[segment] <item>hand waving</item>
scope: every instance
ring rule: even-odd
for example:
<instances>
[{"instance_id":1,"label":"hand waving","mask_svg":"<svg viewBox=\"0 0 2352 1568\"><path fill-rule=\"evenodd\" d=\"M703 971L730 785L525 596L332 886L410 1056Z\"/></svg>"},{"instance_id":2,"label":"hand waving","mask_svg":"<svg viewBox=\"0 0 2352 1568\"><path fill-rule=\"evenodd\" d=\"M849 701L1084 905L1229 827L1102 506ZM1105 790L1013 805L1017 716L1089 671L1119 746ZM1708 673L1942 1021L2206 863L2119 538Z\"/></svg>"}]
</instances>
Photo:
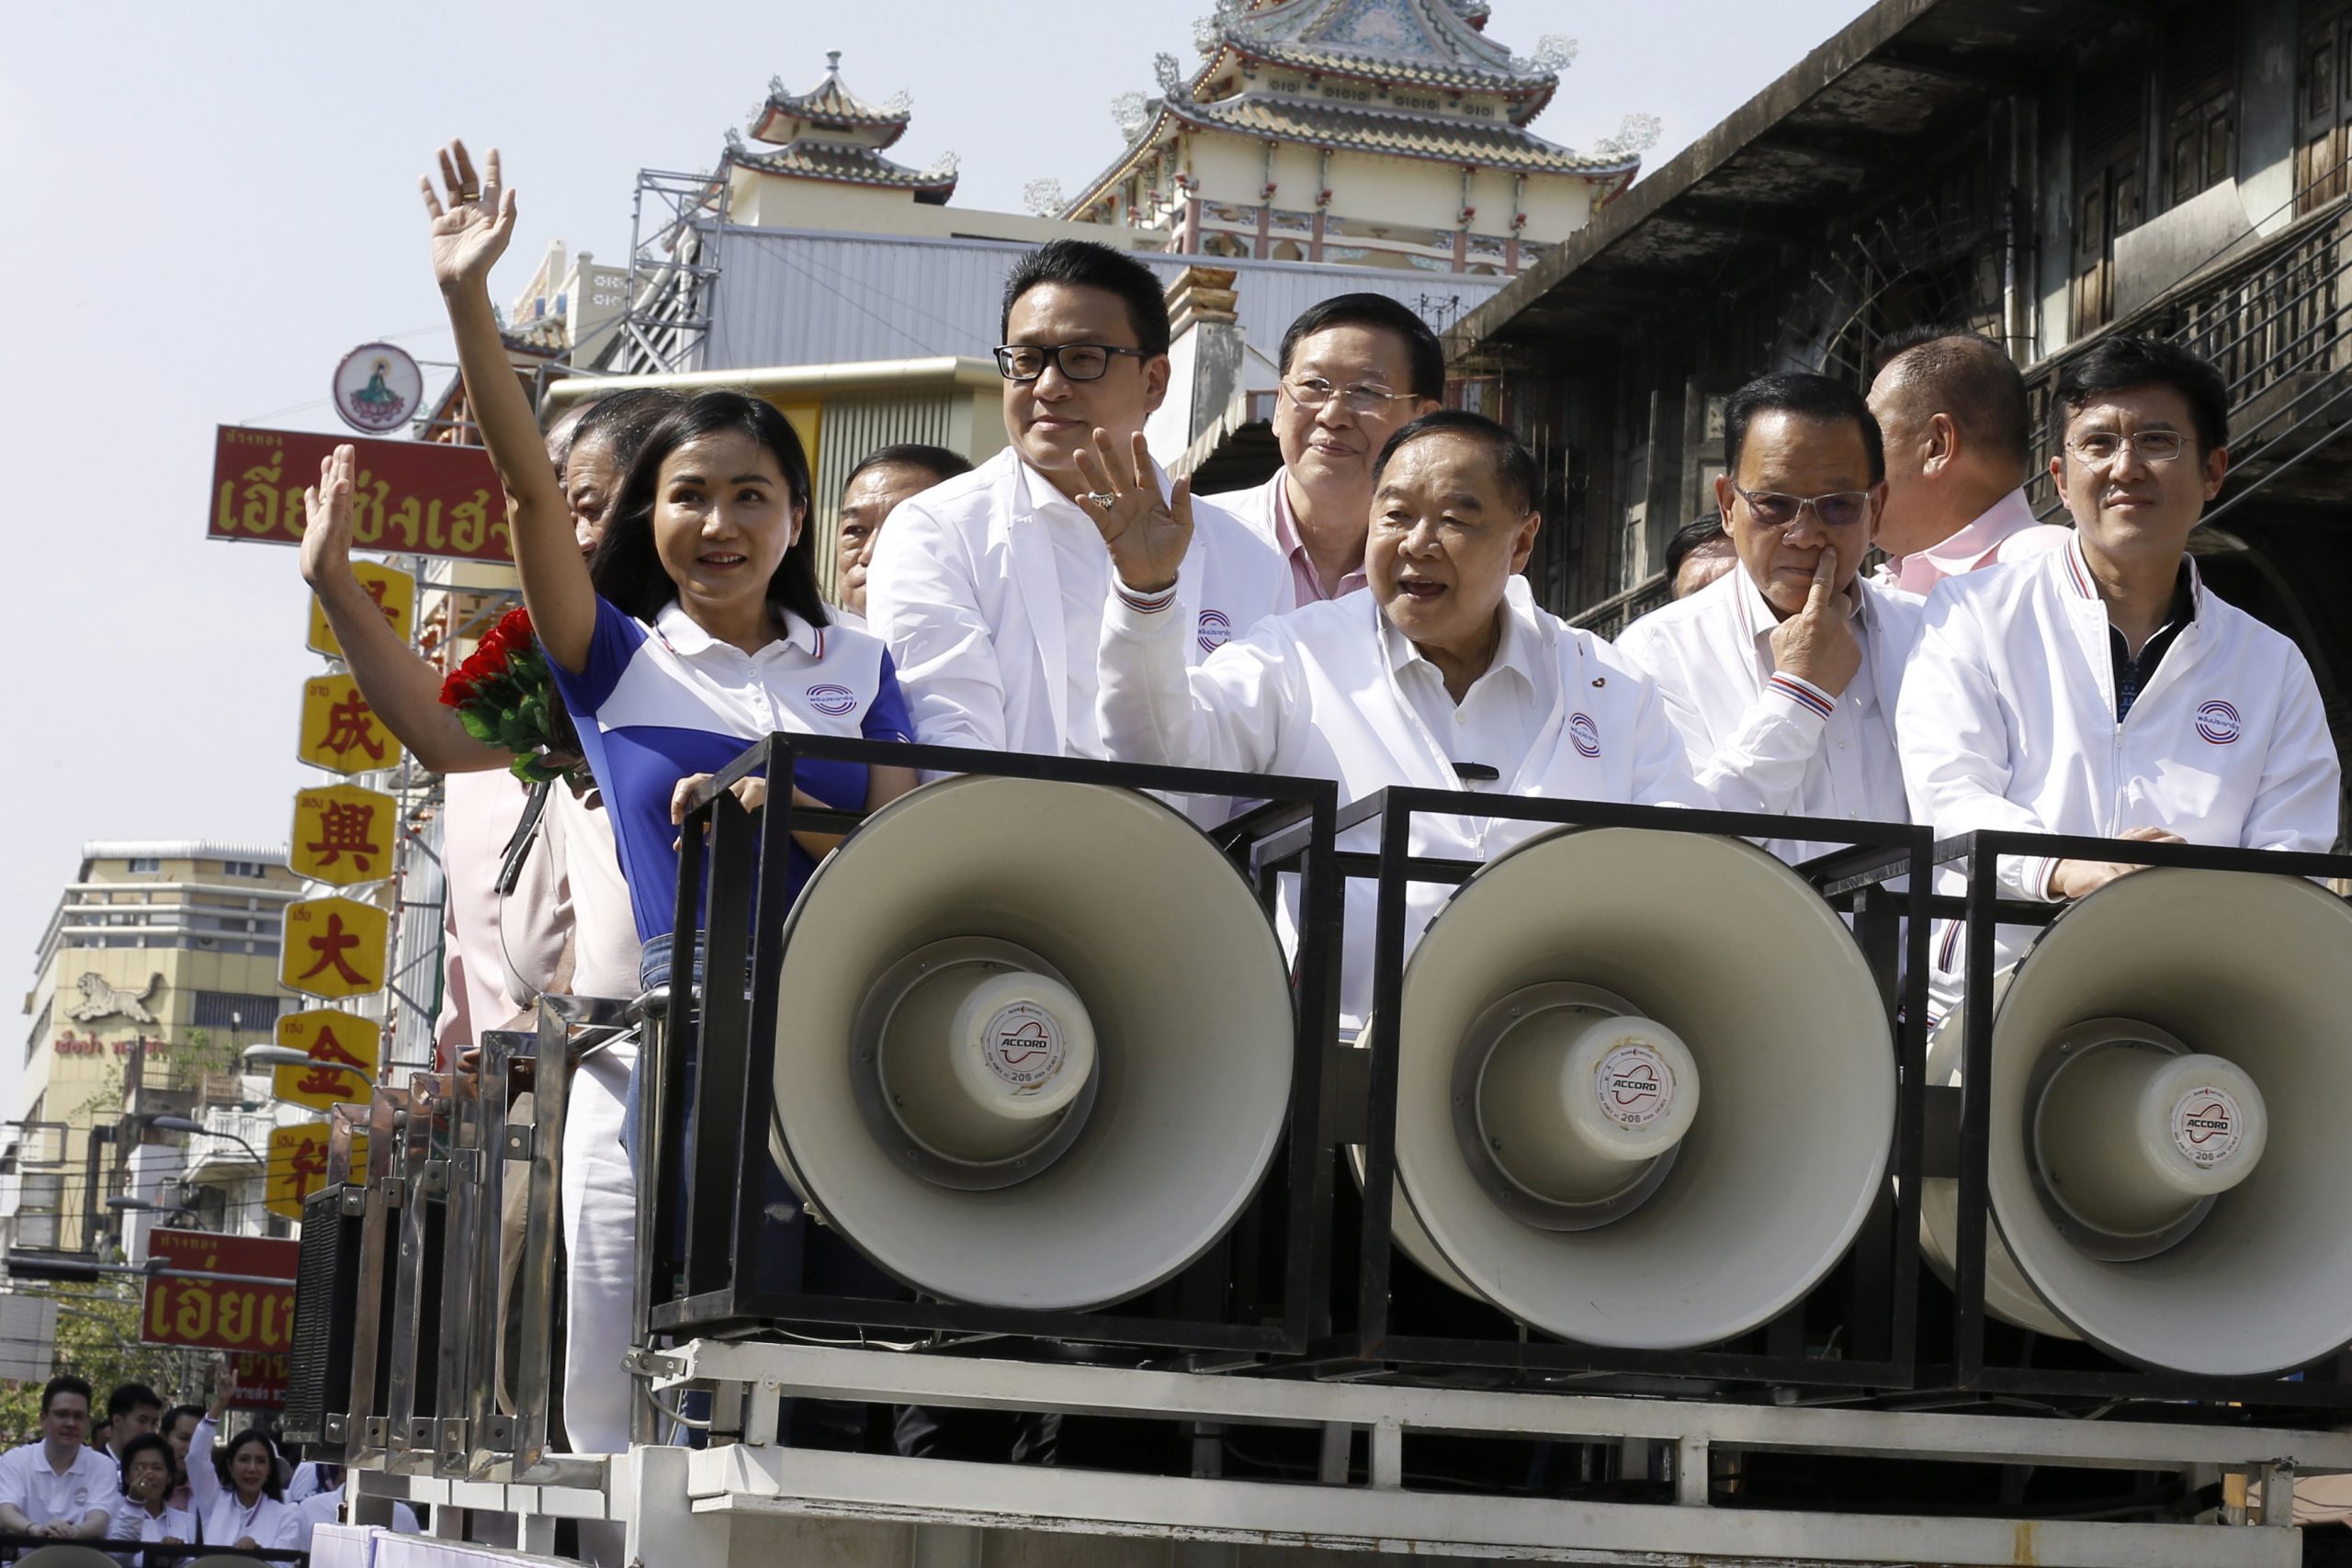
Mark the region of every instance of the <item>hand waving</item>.
<instances>
[{"instance_id":1,"label":"hand waving","mask_svg":"<svg viewBox=\"0 0 2352 1568\"><path fill-rule=\"evenodd\" d=\"M1193 531L1188 480L1177 479L1170 499L1163 502L1144 435L1136 434L1128 460L1117 460L1109 434L1098 429L1093 433L1091 451L1081 446L1073 456L1091 493L1080 500L1080 509L1093 518L1112 556L1115 572L1127 588L1140 593L1160 593L1175 583Z\"/></svg>"},{"instance_id":2,"label":"hand waving","mask_svg":"<svg viewBox=\"0 0 2352 1568\"><path fill-rule=\"evenodd\" d=\"M1834 546L1823 547L1804 607L1772 629L1770 638L1776 671L1802 679L1833 696L1840 695L1860 668L1861 649L1851 620L1852 602L1834 588L1839 562Z\"/></svg>"},{"instance_id":3,"label":"hand waving","mask_svg":"<svg viewBox=\"0 0 2352 1568\"><path fill-rule=\"evenodd\" d=\"M300 549L300 569L304 581L313 586L349 575L356 451L351 445L342 444L321 462L319 483L304 491L306 525Z\"/></svg>"},{"instance_id":4,"label":"hand waving","mask_svg":"<svg viewBox=\"0 0 2352 1568\"><path fill-rule=\"evenodd\" d=\"M465 285L485 285L490 270L510 241L516 214L514 193L503 186L500 153L493 148L487 156L487 181L478 181L470 156L461 141L454 141L439 153L440 171L449 197L446 209L428 175L420 182L431 222L429 227L435 278L444 290Z\"/></svg>"}]
</instances>

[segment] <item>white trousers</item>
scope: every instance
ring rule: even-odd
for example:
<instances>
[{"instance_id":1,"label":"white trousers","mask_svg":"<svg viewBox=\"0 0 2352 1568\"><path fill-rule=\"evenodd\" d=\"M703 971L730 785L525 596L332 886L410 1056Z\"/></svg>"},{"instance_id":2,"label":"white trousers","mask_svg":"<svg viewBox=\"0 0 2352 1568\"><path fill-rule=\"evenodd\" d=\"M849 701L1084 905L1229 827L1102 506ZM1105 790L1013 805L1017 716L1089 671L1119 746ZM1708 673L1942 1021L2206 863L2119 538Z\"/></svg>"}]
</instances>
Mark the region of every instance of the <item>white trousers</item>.
<instances>
[{"instance_id":1,"label":"white trousers","mask_svg":"<svg viewBox=\"0 0 2352 1568\"><path fill-rule=\"evenodd\" d=\"M626 1089L638 1054L632 1041L587 1056L571 1082L561 1164L561 1214L568 1262L568 1335L564 1371L565 1422L574 1452L619 1453L628 1450L631 1380L621 1369L630 1341L636 1240L636 1181L620 1140Z\"/></svg>"}]
</instances>

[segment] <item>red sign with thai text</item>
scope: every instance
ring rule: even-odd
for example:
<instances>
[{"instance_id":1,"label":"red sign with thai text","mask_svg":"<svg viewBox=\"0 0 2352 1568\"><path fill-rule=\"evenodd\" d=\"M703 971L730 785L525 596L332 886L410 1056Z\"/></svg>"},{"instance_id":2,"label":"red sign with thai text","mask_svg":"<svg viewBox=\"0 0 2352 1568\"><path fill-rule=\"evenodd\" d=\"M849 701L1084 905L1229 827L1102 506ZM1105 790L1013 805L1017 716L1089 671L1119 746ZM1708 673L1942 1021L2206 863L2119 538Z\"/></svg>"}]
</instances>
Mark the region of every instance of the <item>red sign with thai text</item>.
<instances>
[{"instance_id":1,"label":"red sign with thai text","mask_svg":"<svg viewBox=\"0 0 2352 1568\"><path fill-rule=\"evenodd\" d=\"M290 1350L300 1242L159 1228L149 1235L151 1256L174 1270L285 1280L284 1285L164 1276L146 1280L141 1338L148 1343L256 1353L283 1353Z\"/></svg>"},{"instance_id":2,"label":"red sign with thai text","mask_svg":"<svg viewBox=\"0 0 2352 1568\"><path fill-rule=\"evenodd\" d=\"M282 1353L255 1354L241 1352L233 1357L234 1393L231 1402L235 1408L253 1410L283 1410L287 1395L288 1356Z\"/></svg>"},{"instance_id":3,"label":"red sign with thai text","mask_svg":"<svg viewBox=\"0 0 2352 1568\"><path fill-rule=\"evenodd\" d=\"M306 525L302 492L317 481L321 460L345 441L357 449L352 541L358 550L503 561L511 558L503 495L487 452L481 448L431 443L222 426L218 430L208 534L214 538L298 545Z\"/></svg>"}]
</instances>

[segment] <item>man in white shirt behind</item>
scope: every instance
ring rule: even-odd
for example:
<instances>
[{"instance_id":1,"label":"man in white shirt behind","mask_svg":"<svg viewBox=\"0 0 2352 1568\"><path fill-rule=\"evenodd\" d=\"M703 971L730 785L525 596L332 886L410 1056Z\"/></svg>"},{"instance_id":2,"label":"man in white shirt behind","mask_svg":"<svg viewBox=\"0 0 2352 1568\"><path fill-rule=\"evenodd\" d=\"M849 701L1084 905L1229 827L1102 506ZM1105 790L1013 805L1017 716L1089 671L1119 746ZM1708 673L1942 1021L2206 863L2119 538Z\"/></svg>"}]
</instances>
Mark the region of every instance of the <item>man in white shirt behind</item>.
<instances>
[{"instance_id":1,"label":"man in white shirt behind","mask_svg":"<svg viewBox=\"0 0 2352 1568\"><path fill-rule=\"evenodd\" d=\"M1121 761L1331 778L1350 801L1391 785L1636 804L1706 805L1654 687L1607 644L1536 607L1521 577L1540 527L1536 463L1507 429L1476 414L1448 411L1427 415L1395 433L1378 455L1366 558L1368 591L1273 617L1188 671L1179 602L1192 522L1181 490L1171 510L1149 485L1148 458L1101 444L1084 460L1092 490L1112 495L1108 505L1088 502L1116 570L1101 642L1101 721L1105 746ZM1421 816L1412 833L1413 854L1483 861L1545 829L1513 818ZM1370 998L1374 889L1360 878L1349 883L1341 980L1343 1026L1360 1026ZM1416 884L1407 932L1415 941L1451 889ZM1343 835L1348 849L1371 848L1374 826Z\"/></svg>"},{"instance_id":2,"label":"man in white shirt behind","mask_svg":"<svg viewBox=\"0 0 2352 1568\"><path fill-rule=\"evenodd\" d=\"M1633 623L1616 640L1621 653L1657 682L1700 783L1725 810L1899 823L1910 819L1894 735L1895 699L1918 622L1918 599L1872 583L1858 572L1886 502L1885 465L1876 423L1858 392L1823 376L1792 373L1763 377L1739 389L1725 403L1725 474L1716 479L1716 500L1739 562L1711 584ZM1833 846L1774 840L1765 847L1794 863Z\"/></svg>"},{"instance_id":3,"label":"man in white shirt behind","mask_svg":"<svg viewBox=\"0 0 2352 1568\"><path fill-rule=\"evenodd\" d=\"M1943 836L1989 829L2324 852L2338 838L2340 765L2311 670L2293 642L2207 590L2185 545L2228 469L2227 389L2215 368L2177 344L2127 336L2097 344L2062 367L2050 409L2059 450L2051 472L2077 526L2067 549L1941 583L1926 604L1923 633L1901 694L1898 720L1904 770L1916 814ZM1997 871L2004 898L2054 901L2078 898L2135 868L2119 862L2006 857ZM1959 1000L1963 953L1958 922L1950 922L1936 944L1935 1005L1940 1014ZM2011 962L2030 931L2003 927L1996 964Z\"/></svg>"},{"instance_id":4,"label":"man in white shirt behind","mask_svg":"<svg viewBox=\"0 0 2352 1568\"><path fill-rule=\"evenodd\" d=\"M108 1531L119 1496L118 1464L106 1451L85 1447L91 1400L90 1384L77 1377L63 1373L50 1380L43 1389L40 1410L41 1438L0 1454L0 1530L61 1539L103 1539Z\"/></svg>"},{"instance_id":5,"label":"man in white shirt behind","mask_svg":"<svg viewBox=\"0 0 2352 1568\"><path fill-rule=\"evenodd\" d=\"M1990 339L1965 330L1928 329L1894 339L1867 400L1883 434L1889 491L1876 542L1888 558L1877 573L1882 583L1924 596L1942 579L2065 547L2070 530L2038 523L2023 488L2031 466L2031 417L2023 377L2004 350Z\"/></svg>"},{"instance_id":6,"label":"man in white shirt behind","mask_svg":"<svg viewBox=\"0 0 2352 1568\"><path fill-rule=\"evenodd\" d=\"M892 514L872 561L865 590L869 629L888 645L920 742L987 750L1101 758L1094 654L1112 572L1094 526L1076 500L1089 491L1073 457L1101 429L1125 452L1168 389L1170 328L1165 301L1154 275L1133 257L1092 243L1060 239L1024 255L1007 282L998 355L1009 447L974 470L902 502ZM1251 626L1275 606L1288 579L1272 548L1223 510L1196 503L1180 608L1193 660ZM1165 476L1148 464L1156 494L1168 496Z\"/></svg>"},{"instance_id":7,"label":"man in white shirt behind","mask_svg":"<svg viewBox=\"0 0 2352 1568\"><path fill-rule=\"evenodd\" d=\"M1331 297L1310 307L1286 329L1278 354L1279 384L1272 423L1283 464L1260 486L1201 498L1229 509L1275 548L1288 569L1280 610L1340 596L1365 586L1364 558L1375 458L1390 434L1405 423L1439 407L1444 382L1444 351L1421 316L1385 294L1353 293Z\"/></svg>"}]
</instances>

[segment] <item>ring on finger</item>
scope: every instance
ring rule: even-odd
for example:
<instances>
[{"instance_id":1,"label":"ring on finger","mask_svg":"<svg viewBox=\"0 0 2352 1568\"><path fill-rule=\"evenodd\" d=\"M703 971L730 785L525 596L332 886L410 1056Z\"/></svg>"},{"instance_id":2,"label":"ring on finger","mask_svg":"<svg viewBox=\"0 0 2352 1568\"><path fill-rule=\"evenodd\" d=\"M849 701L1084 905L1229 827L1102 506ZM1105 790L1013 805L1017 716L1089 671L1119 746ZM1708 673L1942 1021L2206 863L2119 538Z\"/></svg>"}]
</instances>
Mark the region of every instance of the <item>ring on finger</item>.
<instances>
[{"instance_id":1,"label":"ring on finger","mask_svg":"<svg viewBox=\"0 0 2352 1568\"><path fill-rule=\"evenodd\" d=\"M1117 499L1114 493L1097 491L1087 492L1083 499L1107 510L1114 504Z\"/></svg>"},{"instance_id":2,"label":"ring on finger","mask_svg":"<svg viewBox=\"0 0 2352 1568\"><path fill-rule=\"evenodd\" d=\"M470 203L480 200L481 192L477 189L469 188L462 188L458 193L458 199L462 202Z\"/></svg>"}]
</instances>

